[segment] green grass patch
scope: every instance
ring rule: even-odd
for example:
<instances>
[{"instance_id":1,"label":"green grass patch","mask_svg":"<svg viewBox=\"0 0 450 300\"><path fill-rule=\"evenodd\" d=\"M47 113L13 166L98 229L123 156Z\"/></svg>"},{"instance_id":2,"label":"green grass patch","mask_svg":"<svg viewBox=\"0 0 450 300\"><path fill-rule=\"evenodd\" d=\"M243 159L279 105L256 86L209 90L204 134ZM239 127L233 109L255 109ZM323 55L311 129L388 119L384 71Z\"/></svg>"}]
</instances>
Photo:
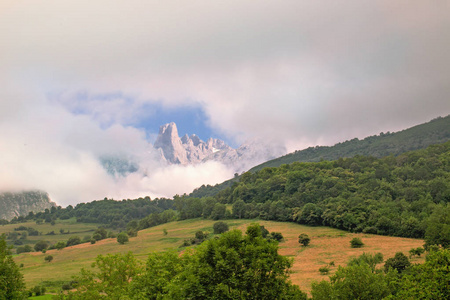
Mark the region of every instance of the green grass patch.
<instances>
[{"instance_id":1,"label":"green grass patch","mask_svg":"<svg viewBox=\"0 0 450 300\"><path fill-rule=\"evenodd\" d=\"M170 243L175 243L181 240L181 238L171 237L163 237L165 238L160 238L159 241Z\"/></svg>"}]
</instances>

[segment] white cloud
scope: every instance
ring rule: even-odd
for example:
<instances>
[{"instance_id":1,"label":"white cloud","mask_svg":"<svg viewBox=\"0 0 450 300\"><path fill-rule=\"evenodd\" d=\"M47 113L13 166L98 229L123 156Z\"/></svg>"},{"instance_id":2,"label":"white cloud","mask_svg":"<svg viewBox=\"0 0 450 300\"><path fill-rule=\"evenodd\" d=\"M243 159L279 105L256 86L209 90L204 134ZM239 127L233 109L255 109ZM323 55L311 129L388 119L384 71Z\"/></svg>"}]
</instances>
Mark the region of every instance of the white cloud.
<instances>
[{"instance_id":1,"label":"white cloud","mask_svg":"<svg viewBox=\"0 0 450 300\"><path fill-rule=\"evenodd\" d=\"M37 0L31 1L5 1L0 4L1 81L5 87L0 92L0 146L2 153L1 188L25 186L43 186L63 198L70 193L76 201L112 191L123 194L136 190L162 194L166 172L176 177L188 174L200 184L204 177L195 177L193 172L216 170L219 175L227 172L211 165L197 169L157 169L161 177L126 178L119 184L107 176L97 163L96 156L116 150L131 156L151 155L143 132L123 125L138 117L145 103L157 101L166 106L194 103L202 105L213 129L239 141L252 137L275 137L292 150L315 144L331 144L345 139L401 129L450 113L450 103L447 98L450 91L450 15L446 2L379 1L375 2L335 1L326 4L308 1L263 2L259 1L113 1L73 1ZM87 101L81 106L75 94L86 91ZM59 101L48 101L48 95L59 95ZM89 110L87 115L72 114L80 109ZM118 95L101 102L100 95ZM187 187L180 178L177 185Z\"/></svg>"}]
</instances>

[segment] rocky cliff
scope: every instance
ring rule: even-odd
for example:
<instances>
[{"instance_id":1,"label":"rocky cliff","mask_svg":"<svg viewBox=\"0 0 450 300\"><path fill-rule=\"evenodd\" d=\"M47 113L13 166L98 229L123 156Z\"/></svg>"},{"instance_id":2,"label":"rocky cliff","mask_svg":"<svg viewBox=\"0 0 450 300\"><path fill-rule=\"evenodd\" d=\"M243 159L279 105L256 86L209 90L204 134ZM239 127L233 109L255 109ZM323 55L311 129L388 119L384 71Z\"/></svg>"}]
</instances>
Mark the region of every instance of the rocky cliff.
<instances>
[{"instance_id":1,"label":"rocky cliff","mask_svg":"<svg viewBox=\"0 0 450 300\"><path fill-rule=\"evenodd\" d=\"M226 165L231 168L236 172L240 172L245 171L257 164L280 156L286 154L286 148L259 140L252 140L242 144L239 148L235 149L229 146L222 140L210 138L205 142L194 134L190 136L186 134L180 139L177 128L175 123L169 123L160 127L159 133L153 147L159 151L162 159L170 164L179 164L183 165L194 164L211 160L218 161Z\"/></svg>"},{"instance_id":2,"label":"rocky cliff","mask_svg":"<svg viewBox=\"0 0 450 300\"><path fill-rule=\"evenodd\" d=\"M0 219L10 220L15 217L22 216L26 216L31 210L35 213L43 211L46 209L50 209L52 206L56 206L56 204L50 200L49 196L47 193L39 191L24 191L22 192L14 193L8 192L0 193Z\"/></svg>"}]
</instances>

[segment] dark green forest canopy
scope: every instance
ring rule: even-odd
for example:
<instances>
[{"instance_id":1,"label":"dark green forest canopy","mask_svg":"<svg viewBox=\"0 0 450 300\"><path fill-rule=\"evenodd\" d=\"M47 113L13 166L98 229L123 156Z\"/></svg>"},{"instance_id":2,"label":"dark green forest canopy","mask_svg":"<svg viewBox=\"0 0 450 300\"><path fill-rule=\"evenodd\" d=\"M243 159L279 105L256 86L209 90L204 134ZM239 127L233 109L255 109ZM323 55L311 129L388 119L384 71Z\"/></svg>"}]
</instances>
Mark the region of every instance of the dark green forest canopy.
<instances>
[{"instance_id":1,"label":"dark green forest canopy","mask_svg":"<svg viewBox=\"0 0 450 300\"><path fill-rule=\"evenodd\" d=\"M294 162L318 162L322 160L335 160L341 158L346 158L353 157L357 155L364 156L371 156L379 158L390 155L397 156L408 151L423 149L431 145L444 143L450 140L450 115L445 117L439 117L431 121L399 132L391 133L380 133L380 135L370 136L362 140L356 138L331 146L317 146L297 151L261 164L250 169L249 172L254 173L268 167L278 167L284 164L290 164ZM240 179L237 175L236 177L214 186L209 185L203 186L193 191L189 196L196 197L213 196L222 190L229 187Z\"/></svg>"}]
</instances>

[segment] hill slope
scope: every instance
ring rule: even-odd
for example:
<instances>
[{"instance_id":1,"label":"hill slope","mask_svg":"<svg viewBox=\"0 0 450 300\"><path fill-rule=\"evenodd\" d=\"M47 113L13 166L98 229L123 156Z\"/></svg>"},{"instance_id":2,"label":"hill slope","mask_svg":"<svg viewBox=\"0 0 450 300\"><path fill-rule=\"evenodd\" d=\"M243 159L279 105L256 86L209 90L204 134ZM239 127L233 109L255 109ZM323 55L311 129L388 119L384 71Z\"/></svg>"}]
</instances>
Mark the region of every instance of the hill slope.
<instances>
[{"instance_id":1,"label":"hill slope","mask_svg":"<svg viewBox=\"0 0 450 300\"><path fill-rule=\"evenodd\" d=\"M248 171L254 173L268 167L278 167L284 164L289 164L295 162L317 162L323 160L335 160L341 158L353 157L357 155L372 156L380 158L385 156L392 155L396 156L411 150L423 149L430 145L443 143L450 140L450 115L445 117L439 117L429 122L412 127L396 133L383 133L377 136L371 136L361 140L357 138L337 144L333 146L317 146L294 152L258 165ZM192 192L189 197L197 197L214 196L220 191L232 186L232 184L239 181L240 175L215 186L202 186Z\"/></svg>"}]
</instances>

